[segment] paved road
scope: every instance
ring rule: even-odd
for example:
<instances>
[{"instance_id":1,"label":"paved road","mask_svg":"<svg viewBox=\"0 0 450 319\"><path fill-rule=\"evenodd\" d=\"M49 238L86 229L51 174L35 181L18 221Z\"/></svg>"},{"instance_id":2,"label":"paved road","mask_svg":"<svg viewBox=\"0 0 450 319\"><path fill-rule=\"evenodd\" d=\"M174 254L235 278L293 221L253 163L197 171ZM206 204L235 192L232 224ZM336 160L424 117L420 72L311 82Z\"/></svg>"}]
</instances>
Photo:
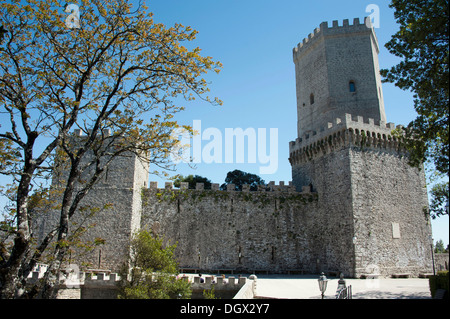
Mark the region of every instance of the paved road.
<instances>
[{"instance_id":1,"label":"paved road","mask_svg":"<svg viewBox=\"0 0 450 319\"><path fill-rule=\"evenodd\" d=\"M399 279L382 278L380 279L345 279L347 286L352 285L353 299L431 299L428 279L417 278ZM256 294L260 297L287 299L319 299L321 297L317 280L319 276L307 276L299 275L295 276L281 275L258 275ZM334 298L338 284L338 278L330 278L328 282L325 298Z\"/></svg>"}]
</instances>

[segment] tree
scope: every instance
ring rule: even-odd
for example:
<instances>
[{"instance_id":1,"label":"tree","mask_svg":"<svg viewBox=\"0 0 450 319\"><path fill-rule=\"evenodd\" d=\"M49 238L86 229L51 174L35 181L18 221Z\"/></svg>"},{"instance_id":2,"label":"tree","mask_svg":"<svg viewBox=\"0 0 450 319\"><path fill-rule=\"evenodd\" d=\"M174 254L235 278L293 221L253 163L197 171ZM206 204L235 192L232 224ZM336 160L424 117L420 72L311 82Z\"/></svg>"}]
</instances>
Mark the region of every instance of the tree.
<instances>
[{"instance_id":1,"label":"tree","mask_svg":"<svg viewBox=\"0 0 450 319\"><path fill-rule=\"evenodd\" d=\"M16 1L0 3L0 19L6 32L0 47L0 110L3 119L0 131L0 173L11 178L11 186L2 192L11 195L15 205L9 210L9 218L0 229L13 239L12 246L2 245L0 263L0 298L25 297L25 281L33 266L47 253L52 260L46 275L43 297L49 297L51 289L50 272L58 274L70 244L70 221L78 211L79 203L101 177L112 160L119 156L126 156L131 152L140 156L154 166L164 169L173 168L169 155L176 142L169 134L180 126L173 119L174 114L183 110L182 106L174 104L173 99L180 96L189 101L199 97L211 103L221 103L217 98L212 102L206 94L209 90L203 75L212 70L219 72L221 65L210 57L201 57L199 48L188 49L181 43L195 40L196 31L178 24L169 28L154 22L146 7L140 4L133 6L124 0L109 1L87 0L77 9L80 16L77 24L68 23L68 15L56 0L31 0L26 2ZM36 225L30 210L30 198L33 193L53 192L48 183L52 172L62 167L67 173L60 182L58 202L51 205L59 211L59 224L38 243L33 230ZM73 129L84 131L84 137L74 142ZM56 245L50 246L52 240L56 240ZM191 132L192 128L183 126Z\"/></svg>"},{"instance_id":2,"label":"tree","mask_svg":"<svg viewBox=\"0 0 450 319\"><path fill-rule=\"evenodd\" d=\"M131 256L124 266L120 274L121 278L119 285L119 298L124 299L183 299L190 298L192 292L189 282L177 278L178 272L178 266L173 255L176 245L169 245L164 248L163 240L157 236L153 236L150 232L143 230L136 233L131 245Z\"/></svg>"},{"instance_id":3,"label":"tree","mask_svg":"<svg viewBox=\"0 0 450 319\"><path fill-rule=\"evenodd\" d=\"M417 118L405 128L405 137L404 142L410 152L411 164L417 165L429 160L440 174L448 175L449 169L449 33L449 5L448 0L393 0L390 7L395 9L394 15L401 28L386 45L389 52L403 59L400 63L389 69L380 70L385 82L390 82L402 89L414 91L414 107L418 114Z\"/></svg>"},{"instance_id":4,"label":"tree","mask_svg":"<svg viewBox=\"0 0 450 319\"><path fill-rule=\"evenodd\" d=\"M4 25L0 25L0 43L2 42L4 35L6 32L6 31L3 26Z\"/></svg>"},{"instance_id":5,"label":"tree","mask_svg":"<svg viewBox=\"0 0 450 319\"><path fill-rule=\"evenodd\" d=\"M182 176L177 177L174 181L174 186L176 187L180 187L182 181L183 182L188 182L189 184L189 189L195 189L196 187L196 183L204 183L204 189L211 189L211 181L205 177L204 177L197 175L189 175L184 177Z\"/></svg>"},{"instance_id":6,"label":"tree","mask_svg":"<svg viewBox=\"0 0 450 319\"><path fill-rule=\"evenodd\" d=\"M230 184L234 184L236 189L237 190L241 191L242 189L242 185L247 184L251 185L250 186L250 190L252 191L256 191L257 189L257 185L265 185L265 182L258 176L254 174L248 173L239 170L235 170L227 173L226 180L225 178L225 183L221 185L221 189L226 189L226 185Z\"/></svg>"},{"instance_id":7,"label":"tree","mask_svg":"<svg viewBox=\"0 0 450 319\"><path fill-rule=\"evenodd\" d=\"M431 188L430 193L431 197L430 210L431 217L434 219L440 216L448 214L449 194L449 183L448 182L444 183L437 183Z\"/></svg>"},{"instance_id":8,"label":"tree","mask_svg":"<svg viewBox=\"0 0 450 319\"><path fill-rule=\"evenodd\" d=\"M445 251L444 244L442 239L441 239L436 242L434 252L437 253L444 253Z\"/></svg>"}]
</instances>

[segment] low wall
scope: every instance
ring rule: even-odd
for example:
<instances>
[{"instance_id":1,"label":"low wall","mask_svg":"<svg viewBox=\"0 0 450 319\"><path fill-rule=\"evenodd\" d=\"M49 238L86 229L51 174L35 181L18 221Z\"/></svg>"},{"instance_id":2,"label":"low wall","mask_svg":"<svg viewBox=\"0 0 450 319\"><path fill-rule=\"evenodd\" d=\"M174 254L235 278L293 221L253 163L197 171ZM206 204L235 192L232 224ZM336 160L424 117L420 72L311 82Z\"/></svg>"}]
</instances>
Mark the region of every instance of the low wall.
<instances>
[{"instance_id":1,"label":"low wall","mask_svg":"<svg viewBox=\"0 0 450 319\"><path fill-rule=\"evenodd\" d=\"M257 277L254 275L250 275L248 282L247 280L244 286L242 286L242 287L234 297L233 299L254 299L254 298L256 294L256 289Z\"/></svg>"},{"instance_id":2,"label":"low wall","mask_svg":"<svg viewBox=\"0 0 450 319\"><path fill-rule=\"evenodd\" d=\"M63 272L62 276L61 284L57 286L58 291L56 299L117 299L118 293L118 283L120 278L116 273L102 272ZM237 277L231 276L227 277L207 275L205 276L181 274L181 280L187 280L191 283L192 293L192 299L203 299L203 292L214 289L216 297L223 299L252 299L254 295L254 290L256 287L256 275L251 275L249 280L245 277ZM39 271L34 271L28 279L28 284L33 284L43 276L46 269L44 267Z\"/></svg>"},{"instance_id":3,"label":"low wall","mask_svg":"<svg viewBox=\"0 0 450 319\"><path fill-rule=\"evenodd\" d=\"M449 269L449 253L437 253L434 255L435 263L435 267L436 271L450 270Z\"/></svg>"}]
</instances>

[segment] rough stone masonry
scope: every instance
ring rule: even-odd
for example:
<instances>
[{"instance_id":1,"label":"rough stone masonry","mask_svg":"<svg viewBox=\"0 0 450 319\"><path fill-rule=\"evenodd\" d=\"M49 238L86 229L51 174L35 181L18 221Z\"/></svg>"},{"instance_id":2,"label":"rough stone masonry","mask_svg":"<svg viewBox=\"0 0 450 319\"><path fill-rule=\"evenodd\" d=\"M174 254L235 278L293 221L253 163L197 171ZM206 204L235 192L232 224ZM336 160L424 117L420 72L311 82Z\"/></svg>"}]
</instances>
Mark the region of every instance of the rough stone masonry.
<instances>
[{"instance_id":1,"label":"rough stone masonry","mask_svg":"<svg viewBox=\"0 0 450 319\"><path fill-rule=\"evenodd\" d=\"M292 167L292 183L271 184L256 191L235 191L231 184L226 192L218 189L218 184L214 184L211 190L204 190L202 184L197 184L197 189L191 190L184 183L180 189L174 189L170 183L159 189L153 181L148 189L149 165L132 154L114 161L101 181L84 200L83 205L101 206L112 202L111 207L99 211L91 220L96 226L85 235L86 239L103 238L107 242L82 259L93 267L116 271L129 254L129 244L132 233L141 228L150 229L170 243L177 242L176 257L181 267L204 271L293 272L316 273L323 272L342 272L345 276L386 275L405 273L415 276L433 270L429 237L431 233L424 170L408 166L407 153L392 134L395 124L386 122L378 62L378 44L374 30L369 24L355 19L351 25L346 19L341 26L336 20L330 27L325 21L292 51L295 65L298 121L298 137L289 144L289 160ZM41 229L49 227L52 218L47 218Z\"/></svg>"}]
</instances>

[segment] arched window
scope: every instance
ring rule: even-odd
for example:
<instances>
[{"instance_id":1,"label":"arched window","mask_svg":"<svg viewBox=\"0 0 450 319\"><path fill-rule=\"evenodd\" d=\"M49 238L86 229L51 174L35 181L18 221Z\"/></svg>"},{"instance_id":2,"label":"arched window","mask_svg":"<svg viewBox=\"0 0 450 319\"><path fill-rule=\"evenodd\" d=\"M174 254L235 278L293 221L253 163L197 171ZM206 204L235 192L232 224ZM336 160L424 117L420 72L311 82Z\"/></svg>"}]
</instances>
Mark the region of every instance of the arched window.
<instances>
[{"instance_id":1,"label":"arched window","mask_svg":"<svg viewBox=\"0 0 450 319\"><path fill-rule=\"evenodd\" d=\"M354 92L356 92L356 88L355 83L354 81L350 81L349 84L349 91L353 93Z\"/></svg>"},{"instance_id":2,"label":"arched window","mask_svg":"<svg viewBox=\"0 0 450 319\"><path fill-rule=\"evenodd\" d=\"M310 103L311 105L314 104L314 95L312 92L310 95Z\"/></svg>"}]
</instances>

